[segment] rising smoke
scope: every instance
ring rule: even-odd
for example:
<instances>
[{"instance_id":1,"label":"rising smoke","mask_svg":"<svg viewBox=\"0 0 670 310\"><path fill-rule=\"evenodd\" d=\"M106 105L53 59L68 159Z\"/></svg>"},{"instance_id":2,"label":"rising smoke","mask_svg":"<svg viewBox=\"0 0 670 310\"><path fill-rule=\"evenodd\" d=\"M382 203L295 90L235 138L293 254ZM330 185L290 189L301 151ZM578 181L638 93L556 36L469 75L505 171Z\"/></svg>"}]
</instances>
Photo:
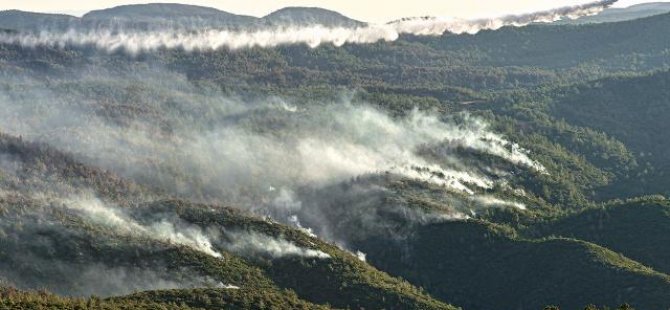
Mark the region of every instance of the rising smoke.
<instances>
[{"instance_id":1,"label":"rising smoke","mask_svg":"<svg viewBox=\"0 0 670 310\"><path fill-rule=\"evenodd\" d=\"M56 197L51 193L34 193L30 196L4 191L0 195L0 235L3 239L2 249L12 254L0 260L0 281L25 289L47 288L54 293L77 296L104 296L121 295L142 290L177 289L207 287L234 289L239 286L222 284L221 280L201 275L201 271L172 267L167 263L150 257L153 252L175 246L189 248L220 260L228 260L221 255L222 250L238 255L255 259L261 257L272 259L286 257L327 259L331 256L319 250L301 247L288 240L249 230L237 230L226 231L221 225L199 226L182 219L174 213L144 208L139 209L135 212L114 206L91 195L65 198ZM139 245L148 253L141 254L134 248ZM118 252L118 257L103 255L99 251L107 254ZM148 262L143 262L142 255L148 255ZM95 245L93 250L88 247L89 243ZM22 267L16 268L18 261ZM133 259L133 252L138 256Z\"/></svg>"},{"instance_id":2,"label":"rising smoke","mask_svg":"<svg viewBox=\"0 0 670 310\"><path fill-rule=\"evenodd\" d=\"M355 28L314 26L304 27L283 27L279 29L267 29L240 31L236 30L203 29L154 31L147 32L116 30L100 30L90 31L79 29L72 29L68 31L44 31L37 34L22 34L0 33L0 43L18 44L28 47L32 47L44 45L61 47L70 45L81 46L92 46L108 52L123 50L132 54L155 51L161 49L182 49L187 51L204 50L214 50L222 48L235 49L258 47L268 48L282 45L305 44L314 48L326 43L340 46L347 44L367 44L382 41L396 41L401 35L438 36L446 33L459 34L474 34L483 30L494 30L506 26L523 26L533 23L543 23L556 21L566 17L572 19L597 14L618 0L601 0L585 4L526 14L487 19L467 20L448 18L408 18L381 25L371 24Z\"/></svg>"},{"instance_id":3,"label":"rising smoke","mask_svg":"<svg viewBox=\"0 0 670 310\"><path fill-rule=\"evenodd\" d=\"M298 247L289 241L255 232L229 231L222 232L214 227L202 228L174 217L170 218L166 217L145 223L141 223L127 215L120 209L108 206L98 199L78 197L64 202L64 206L71 209L81 211L86 218L94 224L111 228L115 233L135 236L188 247L217 258L222 258L221 253L215 249L216 245L230 252L245 256L256 255L266 255L272 258L277 258L289 256L324 258L331 257L322 251Z\"/></svg>"},{"instance_id":4,"label":"rising smoke","mask_svg":"<svg viewBox=\"0 0 670 310\"><path fill-rule=\"evenodd\" d=\"M44 289L60 295L84 297L95 296L100 296L104 297L125 295L140 291L200 288L205 287L229 289L235 289L240 287L228 284L224 284L209 277L197 275L191 270L181 270L177 272L171 271L164 267L149 266L137 267L117 267L96 263L84 265L79 265L52 259L48 261L39 262L33 259L27 259L23 263L30 263L41 268L48 268L53 271L50 279L36 279L10 270L0 269L0 284L29 290L34 289Z\"/></svg>"},{"instance_id":5,"label":"rising smoke","mask_svg":"<svg viewBox=\"0 0 670 310\"><path fill-rule=\"evenodd\" d=\"M79 197L64 201L63 205L71 209L79 211L93 224L110 228L115 233L153 239L159 241L185 246L217 258L223 257L220 253L213 248L212 241L201 228L183 223L175 223L167 220L163 220L147 224L141 224L125 215L121 210L107 206L101 201L95 198L83 198Z\"/></svg>"},{"instance_id":6,"label":"rising smoke","mask_svg":"<svg viewBox=\"0 0 670 310\"><path fill-rule=\"evenodd\" d=\"M2 131L52 145L80 156L81 160L106 168L142 183L169 190L190 199L239 205L250 205L269 198L277 207L290 208L282 199L286 194L282 189L294 189L305 186L320 186L339 182L361 175L388 172L442 186L453 191L472 194L478 189L490 189L496 181L475 167L464 167L425 158L419 152L423 148L443 149L441 157L456 159L449 149L456 147L469 149L490 155L531 170L543 172L545 167L529 158L525 150L490 131L482 120L466 115L456 120L442 119L435 115L415 110L405 117L395 118L367 105L350 102L347 98L326 105L320 104L298 108L279 99L258 100L251 102L226 97L215 90L194 87L182 77L164 74L157 85L152 75L142 79L123 76L106 80L95 77L84 77L76 82L80 85L107 88L114 85L108 98L108 107L101 107L91 100L87 87L75 88L69 81L53 82L45 85L34 80L26 84L13 85L0 93L0 104L4 110L0 117ZM135 106L149 112L110 118L103 109L127 109L130 95ZM68 93L60 93L62 88L70 89Z\"/></svg>"},{"instance_id":7,"label":"rising smoke","mask_svg":"<svg viewBox=\"0 0 670 310\"><path fill-rule=\"evenodd\" d=\"M294 244L288 241L253 232L227 231L226 236L230 241L224 245L229 251L240 254L247 257L268 256L274 258L292 256L314 258L322 258L320 259L330 258L330 255L319 250L298 247Z\"/></svg>"},{"instance_id":8,"label":"rising smoke","mask_svg":"<svg viewBox=\"0 0 670 310\"><path fill-rule=\"evenodd\" d=\"M142 290L206 287L226 287L220 281L204 275L199 271L185 267L175 267L161 258L151 258L151 254L181 242L190 247L195 245L183 237L166 238L166 233L154 233L118 210L107 207L100 201L87 197L71 198L66 200L55 198L51 194L35 193L35 198L8 192L0 194L0 235L3 241L0 263L0 281L22 289L46 289L55 293L73 296L105 296L122 295ZM193 234L179 229L181 234L188 236ZM109 230L111 234L101 233Z\"/></svg>"},{"instance_id":9,"label":"rising smoke","mask_svg":"<svg viewBox=\"0 0 670 310\"><path fill-rule=\"evenodd\" d=\"M505 177L488 171L495 170L485 165L466 163L453 149L464 149L490 156L500 161L534 173L545 173L544 166L530 158L526 150L490 130L482 119L465 114L443 115L414 110L401 117L393 117L367 104L344 96L331 102L313 102L302 104L278 98L247 100L225 95L213 88L193 85L183 77L158 70L119 75L114 73L82 74L75 80L59 78L46 81L24 77L5 77L0 95L0 131L53 146L92 166L101 167L150 188L192 201L235 206L270 216L319 236L346 244L348 237L342 235L344 218L358 218L349 222L363 234L383 231L391 233L396 227L379 219L379 214L397 213L402 218L417 222L465 218L469 212L455 200L449 203L460 210L442 210L440 215L408 210L409 201L385 202L395 191L387 188L386 181L358 184L342 189L337 185L354 179L387 174L432 185L458 196L476 196L495 187ZM182 244L216 256L211 240L202 237L208 231L187 229L180 231L171 225L180 223L129 223L125 226L170 242ZM100 105L98 89L105 90L104 105ZM7 171L16 170L16 164L6 160Z\"/></svg>"},{"instance_id":10,"label":"rising smoke","mask_svg":"<svg viewBox=\"0 0 670 310\"><path fill-rule=\"evenodd\" d=\"M489 196L475 196L471 198L475 203L483 205L485 207L496 206L503 207L507 206L516 208L522 210L526 210L527 206L522 203L512 201L508 201L500 199L495 197Z\"/></svg>"},{"instance_id":11,"label":"rising smoke","mask_svg":"<svg viewBox=\"0 0 670 310\"><path fill-rule=\"evenodd\" d=\"M368 104L343 96L338 100L305 104L282 98L244 99L222 93L216 88L193 84L182 76L151 69L117 73L88 70L71 76L43 78L3 72L0 78L0 132L58 150L77 161L135 182L149 193L137 199L178 198L217 205L231 205L256 212L297 227L310 237L318 236L346 247L372 236L404 237L411 229L412 225L466 219L470 206L527 208L524 204L502 200L489 194L506 176L484 163L463 160L453 149L463 149L494 158L498 162L531 173L546 173L546 169L519 145L490 130L484 120L467 114L441 115L415 109L398 118ZM75 278L66 278L72 286L66 288L55 285L49 289L67 294L124 294L133 290L164 289L215 285L233 289L208 278L175 276L163 268L116 267L95 262L58 264L44 253L67 252L67 258L94 257L96 253L83 253L79 244L72 245L67 240L85 240L118 246L118 241L148 240L156 244L189 248L221 261L227 252L247 257L330 259L329 254L280 237L243 229L191 223L174 214L148 216L109 202L118 198L91 191L90 185L65 172L52 172L39 158L27 163L26 154L0 154L0 197L26 197L49 206L34 212L29 222L21 204L10 204L16 214L1 209L0 234L12 236L15 250L28 243L40 251L17 251L13 262L0 262L0 274L10 282L34 288L44 283L27 279L25 270L11 270L23 259L39 271L54 268L52 279L80 272ZM500 19L469 21L428 18L410 19L352 29L344 28L307 27L239 32L216 30L177 32L70 31L33 34L0 33L0 43L16 43L30 47L40 45L92 45L107 51L122 49L134 54L166 48L193 50L228 48L268 47L300 43L314 47L328 43L336 45L393 41L403 34L438 35L445 33L475 33L481 30L594 14L614 1L600 1L585 5ZM121 239L96 240L90 231L72 229L77 225ZM357 250L355 256L364 261L367 255Z\"/></svg>"}]
</instances>

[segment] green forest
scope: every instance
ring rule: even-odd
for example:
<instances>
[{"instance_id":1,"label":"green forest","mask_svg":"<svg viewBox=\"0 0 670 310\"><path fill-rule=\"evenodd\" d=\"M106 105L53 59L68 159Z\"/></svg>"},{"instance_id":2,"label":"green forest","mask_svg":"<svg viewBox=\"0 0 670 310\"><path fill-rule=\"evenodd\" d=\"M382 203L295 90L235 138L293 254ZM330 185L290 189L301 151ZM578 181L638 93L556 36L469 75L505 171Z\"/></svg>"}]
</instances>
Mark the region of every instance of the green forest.
<instances>
[{"instance_id":1,"label":"green forest","mask_svg":"<svg viewBox=\"0 0 670 310\"><path fill-rule=\"evenodd\" d=\"M402 35L397 41L312 47L302 44L242 49L190 50L164 47L150 52L101 51L94 45L24 45L0 41L0 136L0 309L349 309L666 309L670 307L670 142L666 136L670 129L670 13L635 19L593 24L535 24L482 31L476 34Z\"/></svg>"}]
</instances>

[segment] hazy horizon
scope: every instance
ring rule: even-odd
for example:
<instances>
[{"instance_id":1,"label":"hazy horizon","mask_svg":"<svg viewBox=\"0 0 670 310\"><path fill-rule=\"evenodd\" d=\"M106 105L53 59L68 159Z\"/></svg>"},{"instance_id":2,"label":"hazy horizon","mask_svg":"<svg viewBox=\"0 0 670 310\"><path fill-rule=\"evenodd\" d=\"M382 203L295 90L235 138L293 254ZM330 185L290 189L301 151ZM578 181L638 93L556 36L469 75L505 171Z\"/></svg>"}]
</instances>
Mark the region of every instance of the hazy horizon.
<instances>
[{"instance_id":1,"label":"hazy horizon","mask_svg":"<svg viewBox=\"0 0 670 310\"><path fill-rule=\"evenodd\" d=\"M457 1L446 1L422 0L411 2L397 3L393 5L383 4L376 1L356 2L351 0L334 2L327 0L284 0L274 1L264 0L252 4L236 1L226 0L222 1L206 0L198 0L182 4L205 6L237 14L261 17L281 8L293 6L318 7L336 11L355 19L371 22L384 22L399 18L413 16L447 16L463 18L488 17L522 13L553 8L559 6L583 4L591 1L568 0L558 5L553 1L547 0L519 0L507 1L483 0L480 5L474 6ZM27 0L19 3L11 1L7 3L0 3L0 10L6 10L13 9L44 13L56 13L80 16L90 11L109 8L122 5L154 3L181 3L177 1L145 1L123 0L101 0L84 2L72 0L66 0L55 3L47 3L37 0ZM654 1L624 0L618 2L614 7L626 7L641 3L664 2L669 1Z\"/></svg>"}]
</instances>

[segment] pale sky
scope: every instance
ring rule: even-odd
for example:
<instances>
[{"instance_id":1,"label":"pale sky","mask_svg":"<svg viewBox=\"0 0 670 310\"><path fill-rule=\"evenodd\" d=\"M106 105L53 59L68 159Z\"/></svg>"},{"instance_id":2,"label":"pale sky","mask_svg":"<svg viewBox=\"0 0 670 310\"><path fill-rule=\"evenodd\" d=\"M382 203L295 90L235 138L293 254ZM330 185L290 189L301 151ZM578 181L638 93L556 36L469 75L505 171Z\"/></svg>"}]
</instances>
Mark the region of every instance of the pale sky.
<instances>
[{"instance_id":1,"label":"pale sky","mask_svg":"<svg viewBox=\"0 0 670 310\"><path fill-rule=\"evenodd\" d=\"M578 4L590 2L589 0L562 0L559 5L556 0L408 0L198 0L184 1L166 0L161 1L139 0L0 0L0 10L15 9L38 12L54 12L79 15L91 10L112 7L117 5L156 2L176 2L213 7L233 13L257 16L262 16L286 6L315 6L335 10L355 19L372 22L384 22L402 17L423 16L449 16L465 18L492 16L527 12L552 8L558 6ZM633 4L653 1L635 0L620 0L617 7L625 7Z\"/></svg>"}]
</instances>

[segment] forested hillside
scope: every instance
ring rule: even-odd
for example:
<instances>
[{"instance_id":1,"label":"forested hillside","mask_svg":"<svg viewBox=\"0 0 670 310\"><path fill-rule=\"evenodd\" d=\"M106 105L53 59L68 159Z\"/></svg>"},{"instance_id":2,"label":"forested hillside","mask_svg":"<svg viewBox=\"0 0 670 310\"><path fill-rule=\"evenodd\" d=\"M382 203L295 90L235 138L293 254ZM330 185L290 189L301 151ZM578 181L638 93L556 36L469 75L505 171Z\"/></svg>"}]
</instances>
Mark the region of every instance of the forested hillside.
<instances>
[{"instance_id":1,"label":"forested hillside","mask_svg":"<svg viewBox=\"0 0 670 310\"><path fill-rule=\"evenodd\" d=\"M188 44L135 50L102 48L110 43L70 39L63 44L3 39L23 35L34 39L33 30L50 21L79 27L117 27L125 17L144 36L155 28L180 27L179 18L235 29L242 24L267 25L366 27L335 12L312 8L288 8L258 19L207 8L177 5L121 6L91 13L80 19L6 11L0 17L0 75L0 309L458 309L541 309L551 305L566 309L667 309L670 305L670 252L667 237L670 229L668 117L670 113L670 18L668 14L610 23L508 27L471 34L415 35L404 33L396 40L319 45L289 44L187 49Z\"/></svg>"}]
</instances>

